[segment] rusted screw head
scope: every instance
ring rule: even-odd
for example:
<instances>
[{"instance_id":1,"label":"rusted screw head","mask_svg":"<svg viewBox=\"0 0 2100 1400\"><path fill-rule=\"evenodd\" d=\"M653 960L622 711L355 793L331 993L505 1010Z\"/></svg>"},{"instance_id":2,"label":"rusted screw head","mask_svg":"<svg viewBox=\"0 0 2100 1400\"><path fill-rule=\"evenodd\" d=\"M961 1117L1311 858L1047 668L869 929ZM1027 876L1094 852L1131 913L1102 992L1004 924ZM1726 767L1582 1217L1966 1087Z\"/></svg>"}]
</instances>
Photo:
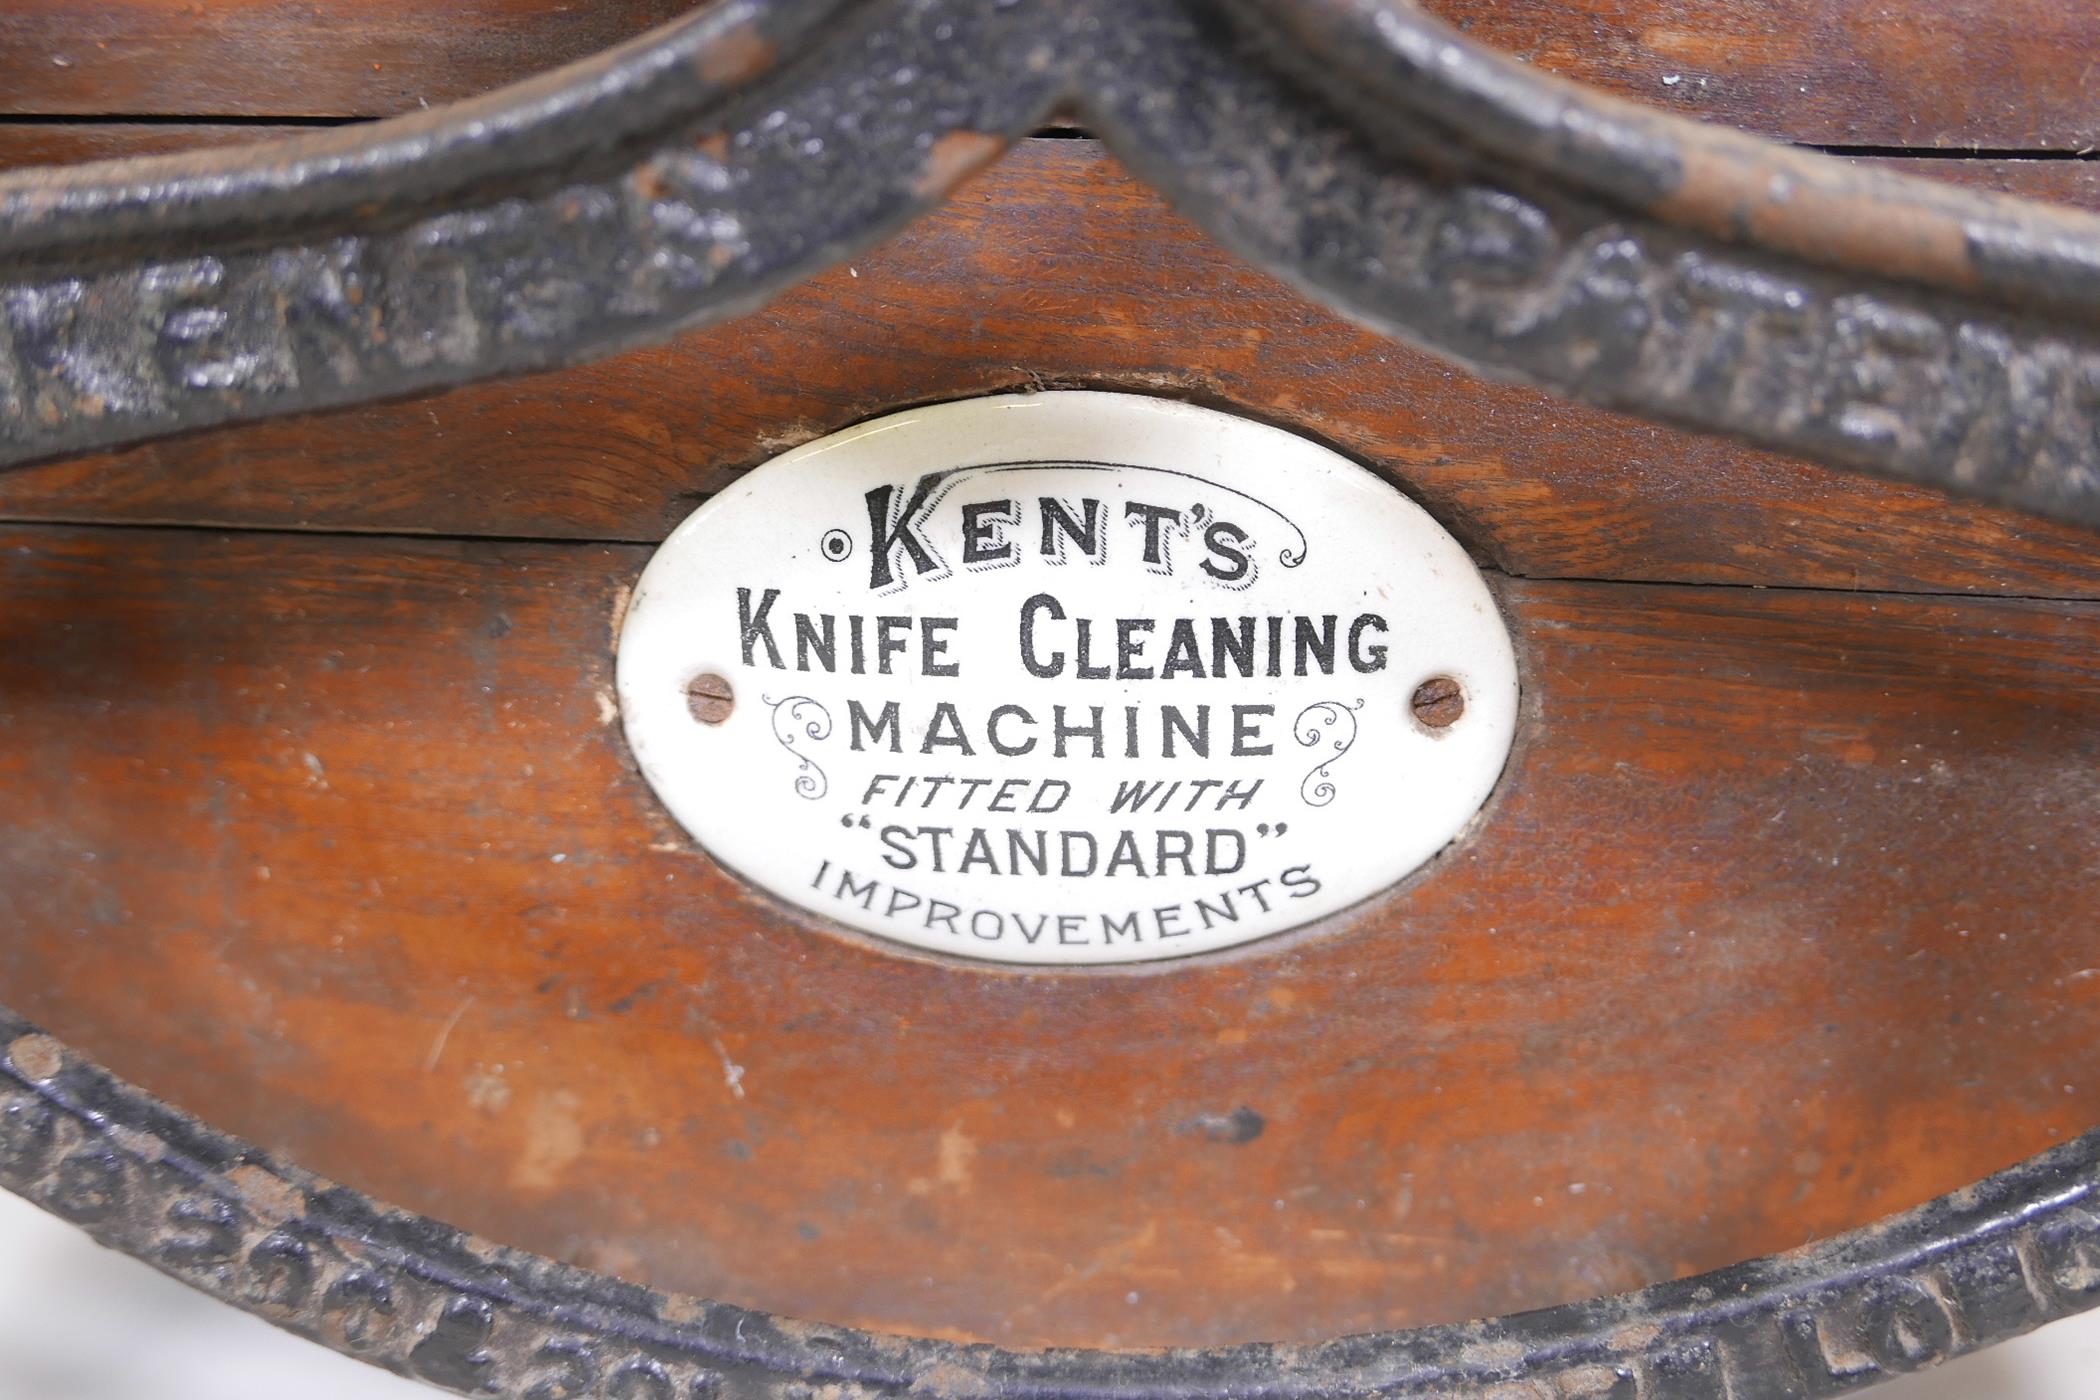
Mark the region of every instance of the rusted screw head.
<instances>
[{"instance_id":1,"label":"rusted screw head","mask_svg":"<svg viewBox=\"0 0 2100 1400\"><path fill-rule=\"evenodd\" d=\"M1440 729L1448 727L1461 717L1465 708L1463 690L1453 678L1439 676L1430 678L1418 685L1412 694L1410 704L1415 719L1427 728Z\"/></svg>"},{"instance_id":2,"label":"rusted screw head","mask_svg":"<svg viewBox=\"0 0 2100 1400\"><path fill-rule=\"evenodd\" d=\"M689 710L695 720L711 726L721 724L729 718L734 708L734 695L729 683L723 676L708 671L689 680L686 689Z\"/></svg>"}]
</instances>

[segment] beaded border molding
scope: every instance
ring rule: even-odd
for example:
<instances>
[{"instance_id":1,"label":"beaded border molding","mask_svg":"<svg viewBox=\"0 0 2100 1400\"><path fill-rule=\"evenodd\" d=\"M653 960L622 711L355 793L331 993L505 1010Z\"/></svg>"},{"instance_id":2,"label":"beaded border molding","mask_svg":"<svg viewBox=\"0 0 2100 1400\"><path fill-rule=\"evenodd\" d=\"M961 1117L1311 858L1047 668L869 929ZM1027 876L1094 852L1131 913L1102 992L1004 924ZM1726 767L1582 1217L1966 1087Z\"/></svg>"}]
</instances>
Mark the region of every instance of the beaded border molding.
<instances>
[{"instance_id":1,"label":"beaded border molding","mask_svg":"<svg viewBox=\"0 0 2100 1400\"><path fill-rule=\"evenodd\" d=\"M229 1303L353 1356L461 1393L517 1400L1120 1400L1482 1397L1491 1400L1759 1400L1827 1396L1936 1363L2100 1303L2100 1131L1905 1214L1797 1251L1622 1295L1496 1319L1302 1344L1149 1351L1016 1350L826 1327L649 1289L470 1236L425 1218L391 1210L193 1121L0 1011L0 1183L118 1248Z\"/></svg>"}]
</instances>

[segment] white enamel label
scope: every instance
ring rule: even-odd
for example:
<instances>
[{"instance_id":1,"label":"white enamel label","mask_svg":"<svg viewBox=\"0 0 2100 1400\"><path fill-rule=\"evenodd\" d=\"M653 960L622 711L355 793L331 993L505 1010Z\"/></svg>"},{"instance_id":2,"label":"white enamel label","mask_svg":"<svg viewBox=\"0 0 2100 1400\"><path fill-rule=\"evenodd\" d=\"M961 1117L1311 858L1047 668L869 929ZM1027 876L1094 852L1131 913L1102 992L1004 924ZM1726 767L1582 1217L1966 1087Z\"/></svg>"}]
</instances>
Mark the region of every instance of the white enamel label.
<instances>
[{"instance_id":1,"label":"white enamel label","mask_svg":"<svg viewBox=\"0 0 2100 1400\"><path fill-rule=\"evenodd\" d=\"M1034 964L1114 963L1211 952L1307 923L1390 887L1450 843L1489 795L1510 750L1519 696L1512 646L1493 599L1461 547L1424 512L1373 475L1307 439L1219 412L1125 394L1059 392L969 400L905 412L818 440L772 461L708 502L671 535L640 578L619 641L618 690L627 734L642 771L679 822L722 864L800 908L874 935L946 954Z\"/></svg>"}]
</instances>

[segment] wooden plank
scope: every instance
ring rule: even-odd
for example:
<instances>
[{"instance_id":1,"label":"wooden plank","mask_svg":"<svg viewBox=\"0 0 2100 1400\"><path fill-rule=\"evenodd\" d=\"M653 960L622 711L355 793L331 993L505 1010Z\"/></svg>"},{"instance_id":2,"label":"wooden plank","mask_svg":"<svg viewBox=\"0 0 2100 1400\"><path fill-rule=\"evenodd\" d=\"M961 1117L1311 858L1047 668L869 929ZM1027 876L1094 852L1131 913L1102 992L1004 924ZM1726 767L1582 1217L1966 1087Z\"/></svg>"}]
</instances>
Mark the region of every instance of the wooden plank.
<instances>
[{"instance_id":1,"label":"wooden plank","mask_svg":"<svg viewBox=\"0 0 2100 1400\"><path fill-rule=\"evenodd\" d=\"M1432 0L1427 7L1481 40L1550 70L1673 111L1799 141L1903 146L2082 149L2100 140L2100 93L2084 59L2100 41L2100 14L2047 0L1929 0L1869 10L1831 0ZM686 0L627 0L581 6L562 0L470 0L433 7L396 0L260 0L206 6L167 0L17 0L0 17L0 110L10 114L382 116L470 96L592 52L680 14Z\"/></svg>"},{"instance_id":2,"label":"wooden plank","mask_svg":"<svg viewBox=\"0 0 2100 1400\"><path fill-rule=\"evenodd\" d=\"M0 475L0 517L653 541L704 497L785 446L901 405L1043 384L1087 384L1177 395L1253 413L1324 438L1385 473L1452 527L1482 559L1514 575L2100 597L2100 555L2083 533L1561 403L1527 390L1489 384L1350 325L1215 248L1089 140L1032 140L945 208L851 268L823 276L749 318L594 367L425 399L206 434ZM1961 174L2100 206L2094 166L2065 162L1996 162Z\"/></svg>"},{"instance_id":3,"label":"wooden plank","mask_svg":"<svg viewBox=\"0 0 2100 1400\"><path fill-rule=\"evenodd\" d=\"M310 125L234 122L0 122L0 171L36 166L63 165L164 154L210 147L266 142L313 129Z\"/></svg>"},{"instance_id":4,"label":"wooden plank","mask_svg":"<svg viewBox=\"0 0 2100 1400\"><path fill-rule=\"evenodd\" d=\"M2099 605L1502 581L1530 681L1520 750L1478 833L1396 894L1243 955L1147 970L1028 976L888 955L831 936L726 876L673 830L631 768L608 698L612 622L646 552L631 547L18 527L0 537L0 980L6 999L159 1093L346 1182L514 1243L796 1315L1028 1341L1104 1344L1309 1336L1529 1307L1725 1263L1881 1217L2100 1121ZM1238 1145L1202 1127L1245 1106L1264 1128Z\"/></svg>"},{"instance_id":5,"label":"wooden plank","mask_svg":"<svg viewBox=\"0 0 2100 1400\"><path fill-rule=\"evenodd\" d=\"M0 110L19 115L332 117L390 115L462 99L599 51L693 8L686 0L449 0L440 6L407 0L253 0L207 5L178 0L14 0L0 17Z\"/></svg>"},{"instance_id":6,"label":"wooden plank","mask_svg":"<svg viewBox=\"0 0 2100 1400\"><path fill-rule=\"evenodd\" d=\"M2100 42L2100 10L2048 0L1921 0L1868 7L1833 0L1426 0L1423 6L1481 41L1551 71L1680 114L1806 143L1910 147L2085 150L2100 141L2100 80L2085 59Z\"/></svg>"}]
</instances>

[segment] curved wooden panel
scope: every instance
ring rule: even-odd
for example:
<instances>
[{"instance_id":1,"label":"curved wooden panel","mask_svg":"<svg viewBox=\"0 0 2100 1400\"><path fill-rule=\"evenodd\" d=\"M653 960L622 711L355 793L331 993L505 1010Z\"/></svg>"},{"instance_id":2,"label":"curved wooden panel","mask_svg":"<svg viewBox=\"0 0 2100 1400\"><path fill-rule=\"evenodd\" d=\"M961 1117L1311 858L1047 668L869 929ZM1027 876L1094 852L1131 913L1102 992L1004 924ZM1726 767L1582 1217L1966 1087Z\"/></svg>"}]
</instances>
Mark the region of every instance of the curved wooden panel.
<instances>
[{"instance_id":1,"label":"curved wooden panel","mask_svg":"<svg viewBox=\"0 0 2100 1400\"><path fill-rule=\"evenodd\" d=\"M1321 1335L1534 1306L1719 1264L1877 1218L2061 1140L2100 1116L2100 944L2093 828L2100 817L2100 612L2095 605L1501 581L1530 686L1522 747L1480 830L1409 885L1321 928L1197 963L1063 976L912 959L825 933L727 878L668 825L629 765L607 698L612 620L645 552L639 548L40 528L0 536L0 975L21 1010L182 1106L379 1195L504 1239L644 1279L802 1315L1020 1342L1127 1343Z\"/></svg>"}]
</instances>

